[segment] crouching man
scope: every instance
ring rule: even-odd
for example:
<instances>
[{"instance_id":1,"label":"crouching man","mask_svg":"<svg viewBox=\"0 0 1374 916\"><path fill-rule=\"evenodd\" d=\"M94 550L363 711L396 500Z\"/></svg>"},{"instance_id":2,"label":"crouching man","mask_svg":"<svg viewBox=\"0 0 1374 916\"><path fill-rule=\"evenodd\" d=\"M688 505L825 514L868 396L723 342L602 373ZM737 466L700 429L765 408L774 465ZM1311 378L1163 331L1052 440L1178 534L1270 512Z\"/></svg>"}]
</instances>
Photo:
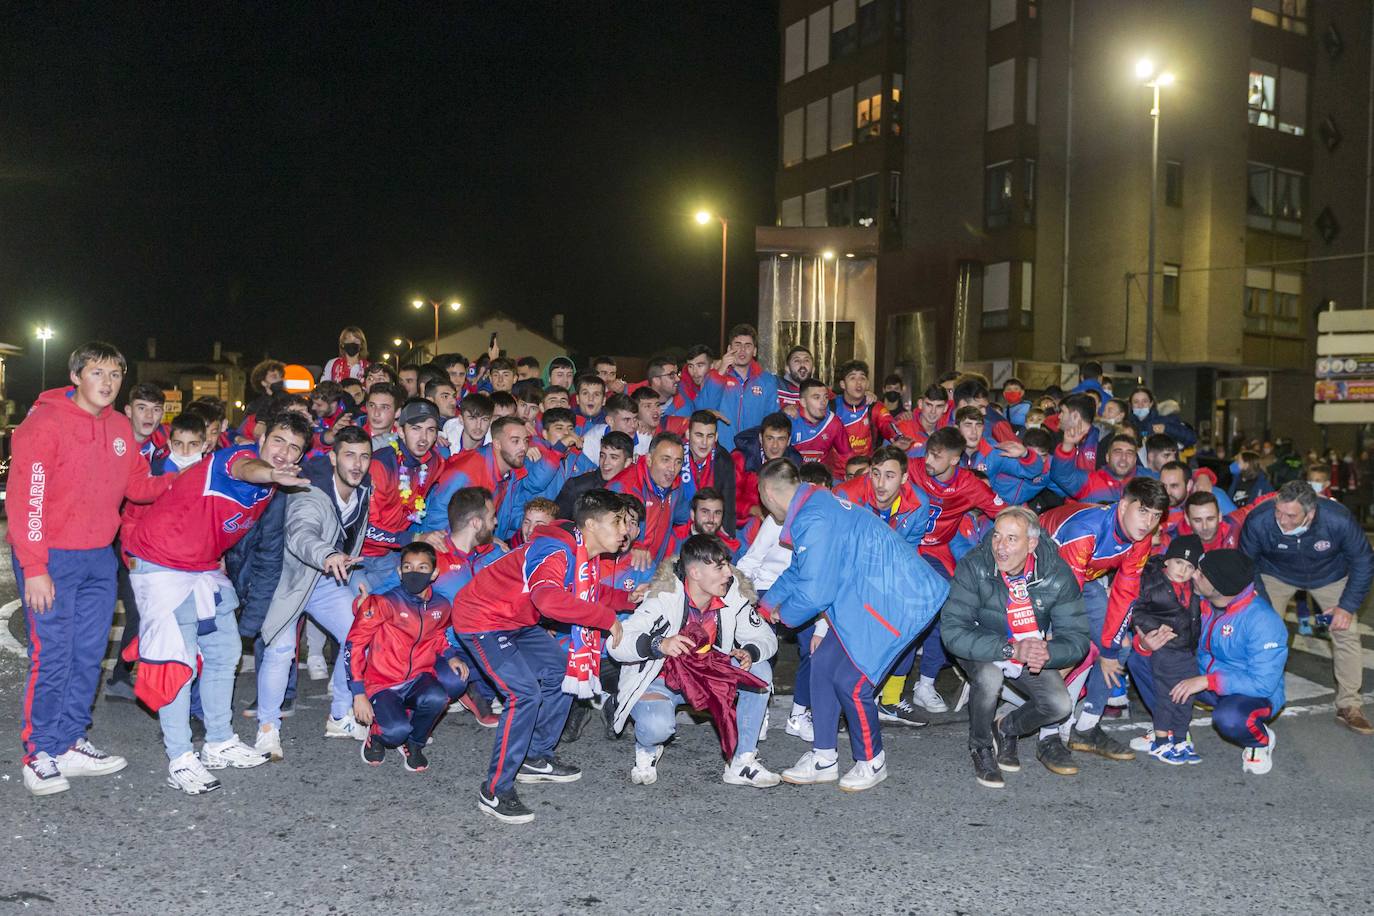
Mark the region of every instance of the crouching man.
<instances>
[{"instance_id":1,"label":"crouching man","mask_svg":"<svg viewBox=\"0 0 1374 916\"><path fill-rule=\"evenodd\" d=\"M633 784L650 785L657 780L656 766L665 744L674 733L676 708L684 703L713 713L728 762L723 774L724 783L762 788L775 786L781 780L757 761L756 749L771 687L771 659L777 648L776 636L755 610L756 594L746 579L733 574L728 550L717 537L698 534L687 538L676 561L662 563L649 588L649 594L623 626L623 635L611 643L610 655L622 664L614 729L619 733L631 717L634 721L636 763L630 774ZM758 680L733 677L731 667Z\"/></svg>"}]
</instances>

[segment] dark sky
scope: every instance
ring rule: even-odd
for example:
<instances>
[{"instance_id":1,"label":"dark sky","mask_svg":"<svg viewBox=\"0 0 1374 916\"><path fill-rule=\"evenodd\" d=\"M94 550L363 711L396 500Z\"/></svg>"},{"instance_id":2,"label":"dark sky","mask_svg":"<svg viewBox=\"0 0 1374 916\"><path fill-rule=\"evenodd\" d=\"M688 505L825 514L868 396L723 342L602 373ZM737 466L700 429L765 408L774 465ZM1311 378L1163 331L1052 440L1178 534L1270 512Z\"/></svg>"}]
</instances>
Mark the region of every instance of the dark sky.
<instances>
[{"instance_id":1,"label":"dark sky","mask_svg":"<svg viewBox=\"0 0 1374 916\"><path fill-rule=\"evenodd\" d=\"M162 358L199 358L219 339L227 349L313 362L332 356L339 326L360 323L375 342L399 333L423 338L433 317L407 305L416 292L459 297L474 311L501 309L545 331L552 313L566 313L569 343L577 349L635 353L717 338L720 234L690 221L703 201L731 214L731 320L752 318L757 298L751 227L771 220L776 131L776 11L773 2L627 2L453 2L385 14L345 5L247 4L219 12L189 12L202 4L49 5L0 13L0 305L0 340L29 339L41 319L56 327L49 367L82 338L105 337L141 356L145 337L157 336ZM36 358L12 362L11 396L26 401L38 383Z\"/></svg>"}]
</instances>

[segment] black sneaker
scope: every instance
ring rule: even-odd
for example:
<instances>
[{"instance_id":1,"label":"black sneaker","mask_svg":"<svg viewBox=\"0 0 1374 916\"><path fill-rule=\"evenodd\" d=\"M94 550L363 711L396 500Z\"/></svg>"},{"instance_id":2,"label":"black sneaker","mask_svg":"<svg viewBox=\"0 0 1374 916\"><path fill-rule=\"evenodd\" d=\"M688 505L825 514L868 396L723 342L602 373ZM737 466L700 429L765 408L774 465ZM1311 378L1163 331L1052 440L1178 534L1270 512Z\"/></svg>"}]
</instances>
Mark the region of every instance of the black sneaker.
<instances>
[{"instance_id":1,"label":"black sneaker","mask_svg":"<svg viewBox=\"0 0 1374 916\"><path fill-rule=\"evenodd\" d=\"M412 772L425 772L430 764L420 745L407 742L399 748L403 759L405 770ZM371 743L370 739L365 743Z\"/></svg>"},{"instance_id":2,"label":"black sneaker","mask_svg":"<svg viewBox=\"0 0 1374 916\"><path fill-rule=\"evenodd\" d=\"M579 780L583 774L579 768L563 763L555 757L541 760L528 759L523 763L516 777L516 781L522 783L569 783Z\"/></svg>"},{"instance_id":3,"label":"black sneaker","mask_svg":"<svg viewBox=\"0 0 1374 916\"><path fill-rule=\"evenodd\" d=\"M1080 731L1077 727L1072 728L1068 745L1071 750L1094 753L1105 758L1115 760L1135 760L1135 754L1130 748L1110 736L1097 724L1087 731Z\"/></svg>"},{"instance_id":4,"label":"black sneaker","mask_svg":"<svg viewBox=\"0 0 1374 916\"><path fill-rule=\"evenodd\" d=\"M618 696L614 694L609 694L603 703L601 710L604 726L604 733L607 740L619 740L622 736L614 729L614 723L618 706Z\"/></svg>"},{"instance_id":5,"label":"black sneaker","mask_svg":"<svg viewBox=\"0 0 1374 916\"><path fill-rule=\"evenodd\" d=\"M1070 753L1064 746L1058 735L1038 740L1036 751L1037 758L1048 770L1057 775L1066 776L1076 775L1079 771Z\"/></svg>"},{"instance_id":6,"label":"black sneaker","mask_svg":"<svg viewBox=\"0 0 1374 916\"><path fill-rule=\"evenodd\" d=\"M574 700L560 740L562 742L574 742L578 740L592 716L592 710L590 701L579 699Z\"/></svg>"},{"instance_id":7,"label":"black sneaker","mask_svg":"<svg viewBox=\"0 0 1374 916\"><path fill-rule=\"evenodd\" d=\"M531 822L535 815L523 804L514 790L500 797L491 794L483 787L479 792L479 811L506 823L519 824Z\"/></svg>"},{"instance_id":8,"label":"black sneaker","mask_svg":"<svg viewBox=\"0 0 1374 916\"><path fill-rule=\"evenodd\" d=\"M990 788L1002 788L1005 784L995 756L993 748L985 747L972 750L971 754L976 780L980 785Z\"/></svg>"},{"instance_id":9,"label":"black sneaker","mask_svg":"<svg viewBox=\"0 0 1374 916\"><path fill-rule=\"evenodd\" d=\"M879 721L885 723L917 727L928 725L930 721L928 717L913 704L906 699L902 699L896 704L876 704Z\"/></svg>"},{"instance_id":10,"label":"black sneaker","mask_svg":"<svg viewBox=\"0 0 1374 916\"><path fill-rule=\"evenodd\" d=\"M365 741L361 743L360 752L363 761L372 766L378 766L385 760L386 749L380 739L369 734Z\"/></svg>"},{"instance_id":11,"label":"black sneaker","mask_svg":"<svg viewBox=\"0 0 1374 916\"><path fill-rule=\"evenodd\" d=\"M1005 721L1005 717L995 721L993 731L995 747L995 759L998 767L1005 772L1019 772L1021 768L1017 749L1018 741L1018 736L1007 733L1002 726Z\"/></svg>"}]
</instances>

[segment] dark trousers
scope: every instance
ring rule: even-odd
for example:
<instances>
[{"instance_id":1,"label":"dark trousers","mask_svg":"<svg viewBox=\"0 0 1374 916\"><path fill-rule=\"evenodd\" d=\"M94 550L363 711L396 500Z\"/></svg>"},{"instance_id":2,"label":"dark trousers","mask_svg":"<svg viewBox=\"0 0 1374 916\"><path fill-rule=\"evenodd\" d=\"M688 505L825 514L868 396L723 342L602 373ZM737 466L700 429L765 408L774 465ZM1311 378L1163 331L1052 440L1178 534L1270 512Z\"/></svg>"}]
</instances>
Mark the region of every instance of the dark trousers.
<instances>
[{"instance_id":1,"label":"dark trousers","mask_svg":"<svg viewBox=\"0 0 1374 916\"><path fill-rule=\"evenodd\" d=\"M1267 698L1258 698L1238 694L1218 695L1211 691L1203 691L1182 704L1182 730L1173 729L1175 736L1186 735L1194 702L1212 705L1212 725L1225 740L1244 747L1261 747L1269 745L1269 736L1264 724L1276 712ZM1163 709L1165 702L1174 705L1166 693L1156 693L1159 682L1154 676L1154 660L1160 655L1158 651L1147 657L1134 652L1127 661L1137 688L1146 705L1152 712L1155 730L1167 730L1161 726L1158 709ZM1198 673L1195 659L1192 668L1177 678L1174 682Z\"/></svg>"},{"instance_id":2,"label":"dark trousers","mask_svg":"<svg viewBox=\"0 0 1374 916\"><path fill-rule=\"evenodd\" d=\"M451 647L436 660L435 671L436 678L444 689L450 703L455 701L465 693L470 683L481 679L475 667L461 647ZM458 657L468 668L468 678L461 677L450 667L449 660Z\"/></svg>"},{"instance_id":3,"label":"dark trousers","mask_svg":"<svg viewBox=\"0 0 1374 916\"><path fill-rule=\"evenodd\" d=\"M820 750L836 749L839 719L842 711L846 719L852 754L855 760L870 760L883 750L872 683L853 663L833 629L823 640L811 657L810 679L814 736L813 747Z\"/></svg>"},{"instance_id":4,"label":"dark trousers","mask_svg":"<svg viewBox=\"0 0 1374 916\"><path fill-rule=\"evenodd\" d=\"M1019 737L1033 733L1043 727L1061 722L1073 712L1073 702L1058 671L1047 668L1034 675L1024 668L1016 679L1009 677L993 662L959 659L960 664L969 677L971 688L968 707L970 727L969 748L975 750L993 746L993 721L1002 687L1005 682L1028 701L1007 715L1004 722L1006 732Z\"/></svg>"},{"instance_id":5,"label":"dark trousers","mask_svg":"<svg viewBox=\"0 0 1374 916\"><path fill-rule=\"evenodd\" d=\"M1192 715L1193 697L1179 705L1171 699L1170 692L1180 681L1199 674L1196 654L1190 649L1171 649L1166 646L1147 656L1135 651L1127 658L1127 666L1138 692L1152 716L1154 730L1171 734L1181 740L1187 735Z\"/></svg>"},{"instance_id":6,"label":"dark trousers","mask_svg":"<svg viewBox=\"0 0 1374 916\"><path fill-rule=\"evenodd\" d=\"M531 626L513 630L458 634L462 644L477 660L480 670L494 683L503 703L485 787L488 792L500 796L511 790L520 767L526 759L543 760L552 756L567 719L572 697L561 689L567 666L568 652L543 628Z\"/></svg>"},{"instance_id":7,"label":"dark trousers","mask_svg":"<svg viewBox=\"0 0 1374 916\"><path fill-rule=\"evenodd\" d=\"M425 672L404 685L381 690L369 697L375 715L370 734L379 737L385 746L394 747L407 743L418 746L424 745L439 715L447 709L449 695L434 674Z\"/></svg>"},{"instance_id":8,"label":"dark trousers","mask_svg":"<svg viewBox=\"0 0 1374 916\"><path fill-rule=\"evenodd\" d=\"M140 618L136 600L131 586L129 572L121 558L118 543L114 548L117 565L117 596L124 609L124 618L123 629L118 652L110 676L110 681L132 684L132 665L124 660L123 653L138 634Z\"/></svg>"},{"instance_id":9,"label":"dark trousers","mask_svg":"<svg viewBox=\"0 0 1374 916\"><path fill-rule=\"evenodd\" d=\"M24 603L29 643L29 672L21 702L21 735L26 763L42 751L56 758L84 736L92 723L91 712L101 675L101 663L107 649L116 600L116 570L119 565L110 547L82 550L50 549L47 567L55 589L53 606L41 615ZM13 567L19 596L25 595L23 571L12 553Z\"/></svg>"}]
</instances>

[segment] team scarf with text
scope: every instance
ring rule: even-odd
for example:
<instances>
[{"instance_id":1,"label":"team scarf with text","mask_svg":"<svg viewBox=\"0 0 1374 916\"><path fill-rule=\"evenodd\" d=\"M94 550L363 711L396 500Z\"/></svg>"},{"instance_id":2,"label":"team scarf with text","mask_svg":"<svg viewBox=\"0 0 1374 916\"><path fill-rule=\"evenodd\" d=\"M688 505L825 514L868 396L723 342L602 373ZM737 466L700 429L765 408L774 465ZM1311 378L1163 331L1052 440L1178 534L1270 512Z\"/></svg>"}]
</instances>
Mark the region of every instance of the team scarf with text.
<instances>
[{"instance_id":1,"label":"team scarf with text","mask_svg":"<svg viewBox=\"0 0 1374 916\"><path fill-rule=\"evenodd\" d=\"M600 677L600 664L602 652L602 633L599 629L574 625L571 630L571 644L562 689L576 698L593 698L603 693ZM575 531L576 550L574 555L573 584L574 593L579 600L594 602L598 600L600 588L599 564L595 564L587 552L581 531Z\"/></svg>"}]
</instances>

